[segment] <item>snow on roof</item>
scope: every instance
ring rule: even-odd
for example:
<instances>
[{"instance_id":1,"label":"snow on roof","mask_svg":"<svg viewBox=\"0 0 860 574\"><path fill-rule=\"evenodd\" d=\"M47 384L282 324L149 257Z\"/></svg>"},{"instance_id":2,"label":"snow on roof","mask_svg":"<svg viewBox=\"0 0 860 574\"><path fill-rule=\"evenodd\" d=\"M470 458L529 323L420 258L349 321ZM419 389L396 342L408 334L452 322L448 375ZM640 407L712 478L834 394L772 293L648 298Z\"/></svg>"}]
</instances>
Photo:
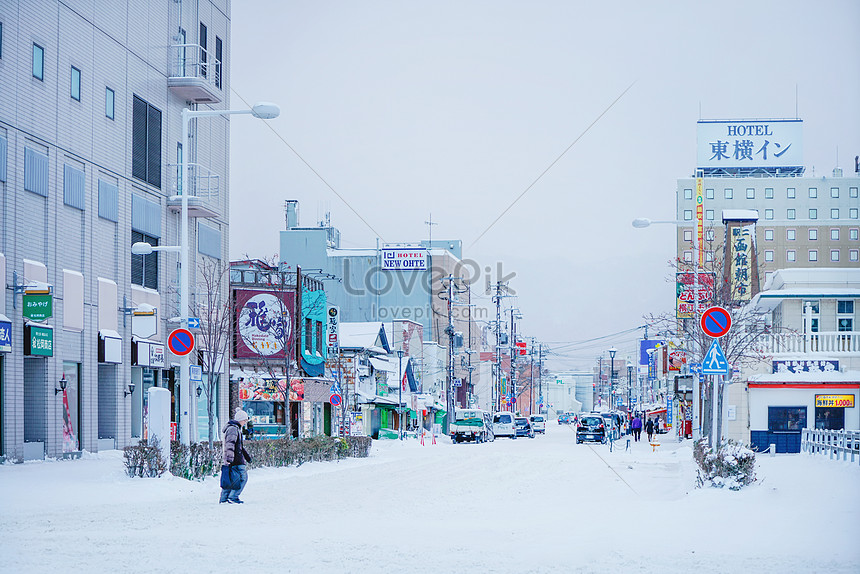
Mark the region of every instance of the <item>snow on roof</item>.
<instances>
[{"instance_id":1,"label":"snow on roof","mask_svg":"<svg viewBox=\"0 0 860 574\"><path fill-rule=\"evenodd\" d=\"M339 326L339 344L341 348L352 349L369 349L372 347L379 347L378 341L380 332L382 328L382 322L341 322Z\"/></svg>"},{"instance_id":2,"label":"snow on roof","mask_svg":"<svg viewBox=\"0 0 860 574\"><path fill-rule=\"evenodd\" d=\"M750 384L761 383L768 383L772 384L781 383L789 384L806 383L855 383L860 384L860 371L851 371L841 372L831 371L827 372L823 371L821 372L812 372L760 374L750 376L748 380Z\"/></svg>"},{"instance_id":3,"label":"snow on roof","mask_svg":"<svg viewBox=\"0 0 860 574\"><path fill-rule=\"evenodd\" d=\"M722 221L757 221L759 217L757 210L738 209L724 209L722 212Z\"/></svg>"},{"instance_id":4,"label":"snow on roof","mask_svg":"<svg viewBox=\"0 0 860 574\"><path fill-rule=\"evenodd\" d=\"M860 288L860 268L791 268L791 269L778 269L764 285L763 291L776 290L794 287L807 287L812 288L816 287L845 288Z\"/></svg>"}]
</instances>

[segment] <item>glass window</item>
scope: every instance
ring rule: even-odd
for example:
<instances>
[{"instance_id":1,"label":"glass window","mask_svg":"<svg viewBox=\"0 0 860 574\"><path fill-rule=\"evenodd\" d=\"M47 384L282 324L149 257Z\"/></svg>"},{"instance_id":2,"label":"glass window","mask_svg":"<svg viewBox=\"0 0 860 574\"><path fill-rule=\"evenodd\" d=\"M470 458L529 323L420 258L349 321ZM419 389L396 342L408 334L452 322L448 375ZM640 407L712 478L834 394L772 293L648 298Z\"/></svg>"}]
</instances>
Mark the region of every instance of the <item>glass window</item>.
<instances>
[{"instance_id":1,"label":"glass window","mask_svg":"<svg viewBox=\"0 0 860 574\"><path fill-rule=\"evenodd\" d=\"M714 241L715 239L715 232L713 229L709 229L705 231L705 239L708 241Z\"/></svg>"},{"instance_id":2,"label":"glass window","mask_svg":"<svg viewBox=\"0 0 860 574\"><path fill-rule=\"evenodd\" d=\"M774 239L774 230L772 229L769 229L765 230L765 240L768 241L773 241Z\"/></svg>"},{"instance_id":3,"label":"glass window","mask_svg":"<svg viewBox=\"0 0 860 574\"><path fill-rule=\"evenodd\" d=\"M132 147L132 177L147 182L156 187L161 189L161 154L162 114L160 110L149 104L134 94L133 101Z\"/></svg>"},{"instance_id":4,"label":"glass window","mask_svg":"<svg viewBox=\"0 0 860 574\"><path fill-rule=\"evenodd\" d=\"M765 188L765 199L773 199L774 197L774 192L773 188Z\"/></svg>"},{"instance_id":5,"label":"glass window","mask_svg":"<svg viewBox=\"0 0 860 574\"><path fill-rule=\"evenodd\" d=\"M692 256L692 252L690 251L685 251L684 254L684 261L688 263L691 263L693 259Z\"/></svg>"},{"instance_id":6,"label":"glass window","mask_svg":"<svg viewBox=\"0 0 860 574\"><path fill-rule=\"evenodd\" d=\"M706 188L706 199L714 199L714 189L712 188Z\"/></svg>"},{"instance_id":7,"label":"glass window","mask_svg":"<svg viewBox=\"0 0 860 574\"><path fill-rule=\"evenodd\" d=\"M688 188L684 188L684 199L687 200L692 200L693 196L693 190Z\"/></svg>"},{"instance_id":8,"label":"glass window","mask_svg":"<svg viewBox=\"0 0 860 574\"><path fill-rule=\"evenodd\" d=\"M131 254L131 283L137 285L156 290L158 289L158 252L155 251L150 254L146 255ZM132 229L131 234L131 240L132 244L139 242L146 242L153 246L158 246L158 238L152 237Z\"/></svg>"},{"instance_id":9,"label":"glass window","mask_svg":"<svg viewBox=\"0 0 860 574\"><path fill-rule=\"evenodd\" d=\"M858 187L850 187L849 190L849 197L852 198L858 198Z\"/></svg>"},{"instance_id":10,"label":"glass window","mask_svg":"<svg viewBox=\"0 0 860 574\"><path fill-rule=\"evenodd\" d=\"M843 332L849 332L853 331L853 318L849 317L837 317L837 323L838 331Z\"/></svg>"},{"instance_id":11,"label":"glass window","mask_svg":"<svg viewBox=\"0 0 860 574\"><path fill-rule=\"evenodd\" d=\"M3 31L3 24L4 23L0 22L0 59L2 59L2 49Z\"/></svg>"},{"instance_id":12,"label":"glass window","mask_svg":"<svg viewBox=\"0 0 860 574\"><path fill-rule=\"evenodd\" d=\"M815 208L810 208L809 211L809 219L813 220L817 219L817 209Z\"/></svg>"},{"instance_id":13,"label":"glass window","mask_svg":"<svg viewBox=\"0 0 860 574\"><path fill-rule=\"evenodd\" d=\"M705 254L705 261L708 262L713 262L714 260L714 252L712 251L706 251Z\"/></svg>"},{"instance_id":14,"label":"glass window","mask_svg":"<svg viewBox=\"0 0 860 574\"><path fill-rule=\"evenodd\" d=\"M706 210L705 215L706 220L710 220L710 221L714 220L714 210Z\"/></svg>"},{"instance_id":15,"label":"glass window","mask_svg":"<svg viewBox=\"0 0 860 574\"><path fill-rule=\"evenodd\" d=\"M796 238L796 230L792 229L787 229L786 232L786 240L790 241L794 241Z\"/></svg>"},{"instance_id":16,"label":"glass window","mask_svg":"<svg viewBox=\"0 0 860 574\"><path fill-rule=\"evenodd\" d=\"M114 91L110 88L106 87L105 96L105 116L110 119L115 120L115 95Z\"/></svg>"},{"instance_id":17,"label":"glass window","mask_svg":"<svg viewBox=\"0 0 860 574\"><path fill-rule=\"evenodd\" d=\"M787 219L792 220L794 220L796 218L795 209L787 209Z\"/></svg>"},{"instance_id":18,"label":"glass window","mask_svg":"<svg viewBox=\"0 0 860 574\"><path fill-rule=\"evenodd\" d=\"M817 228L810 228L808 231L808 236L809 240L817 240L818 237L817 232Z\"/></svg>"},{"instance_id":19,"label":"glass window","mask_svg":"<svg viewBox=\"0 0 860 574\"><path fill-rule=\"evenodd\" d=\"M683 238L685 242L691 242L693 233L692 230L684 230L683 234Z\"/></svg>"},{"instance_id":20,"label":"glass window","mask_svg":"<svg viewBox=\"0 0 860 574\"><path fill-rule=\"evenodd\" d=\"M850 208L849 211L849 219L858 219L858 208Z\"/></svg>"},{"instance_id":21,"label":"glass window","mask_svg":"<svg viewBox=\"0 0 860 574\"><path fill-rule=\"evenodd\" d=\"M71 98L75 100L80 101L81 97L81 71L72 65L71 70L71 81L70 92Z\"/></svg>"},{"instance_id":22,"label":"glass window","mask_svg":"<svg viewBox=\"0 0 860 574\"><path fill-rule=\"evenodd\" d=\"M832 187L831 190L831 197L834 198L839 198L839 188L837 187Z\"/></svg>"},{"instance_id":23,"label":"glass window","mask_svg":"<svg viewBox=\"0 0 860 574\"><path fill-rule=\"evenodd\" d=\"M852 240L858 240L858 236L860 236L860 231L856 228L851 228L853 229L849 229L849 239Z\"/></svg>"},{"instance_id":24,"label":"glass window","mask_svg":"<svg viewBox=\"0 0 860 574\"><path fill-rule=\"evenodd\" d=\"M684 220L688 220L686 221L692 220L693 216L693 214L692 210L684 210Z\"/></svg>"},{"instance_id":25,"label":"glass window","mask_svg":"<svg viewBox=\"0 0 860 574\"><path fill-rule=\"evenodd\" d=\"M733 189L731 188L725 188L724 191L725 199L733 199Z\"/></svg>"},{"instance_id":26,"label":"glass window","mask_svg":"<svg viewBox=\"0 0 860 574\"><path fill-rule=\"evenodd\" d=\"M773 220L774 218L774 210L772 209L765 209L765 219L768 220Z\"/></svg>"},{"instance_id":27,"label":"glass window","mask_svg":"<svg viewBox=\"0 0 860 574\"><path fill-rule=\"evenodd\" d=\"M795 199L796 197L796 192L795 188L787 188L787 199Z\"/></svg>"},{"instance_id":28,"label":"glass window","mask_svg":"<svg viewBox=\"0 0 860 574\"><path fill-rule=\"evenodd\" d=\"M831 219L839 219L839 209L837 208L832 208L831 211Z\"/></svg>"},{"instance_id":29,"label":"glass window","mask_svg":"<svg viewBox=\"0 0 860 574\"><path fill-rule=\"evenodd\" d=\"M44 48L35 43L33 44L32 67L32 75L39 80L44 80Z\"/></svg>"},{"instance_id":30,"label":"glass window","mask_svg":"<svg viewBox=\"0 0 860 574\"><path fill-rule=\"evenodd\" d=\"M771 250L766 250L765 253L765 261L768 262L773 262L774 260L774 252Z\"/></svg>"},{"instance_id":31,"label":"glass window","mask_svg":"<svg viewBox=\"0 0 860 574\"><path fill-rule=\"evenodd\" d=\"M199 25L199 35L198 37L200 49L200 74L203 78L207 78L207 67L206 65L208 61L207 48L208 44L207 33L207 27L201 22Z\"/></svg>"},{"instance_id":32,"label":"glass window","mask_svg":"<svg viewBox=\"0 0 860 574\"><path fill-rule=\"evenodd\" d=\"M852 249L853 250L849 250L849 261L854 262L860 261L860 250Z\"/></svg>"},{"instance_id":33,"label":"glass window","mask_svg":"<svg viewBox=\"0 0 860 574\"><path fill-rule=\"evenodd\" d=\"M222 88L222 68L223 50L223 46L222 39L216 35L215 48L215 59L215 79L216 87L220 89Z\"/></svg>"},{"instance_id":34,"label":"glass window","mask_svg":"<svg viewBox=\"0 0 860 574\"><path fill-rule=\"evenodd\" d=\"M817 250L809 250L808 255L808 259L810 262L814 262L818 260L817 257Z\"/></svg>"},{"instance_id":35,"label":"glass window","mask_svg":"<svg viewBox=\"0 0 860 574\"><path fill-rule=\"evenodd\" d=\"M755 188L747 188L746 191L746 198L749 199L755 199Z\"/></svg>"},{"instance_id":36,"label":"glass window","mask_svg":"<svg viewBox=\"0 0 860 574\"><path fill-rule=\"evenodd\" d=\"M788 262L792 262L796 261L796 252L793 250L790 250L786 251L786 261Z\"/></svg>"},{"instance_id":37,"label":"glass window","mask_svg":"<svg viewBox=\"0 0 860 574\"><path fill-rule=\"evenodd\" d=\"M831 229L831 240L836 241L840 240L839 239L839 230L840 229L836 228L835 229Z\"/></svg>"},{"instance_id":38,"label":"glass window","mask_svg":"<svg viewBox=\"0 0 860 574\"><path fill-rule=\"evenodd\" d=\"M842 314L854 314L854 300L837 300L837 313Z\"/></svg>"},{"instance_id":39,"label":"glass window","mask_svg":"<svg viewBox=\"0 0 860 574\"><path fill-rule=\"evenodd\" d=\"M802 300L802 309L805 311L807 304L809 304L811 308L811 312L814 314L819 314L820 304L819 300Z\"/></svg>"},{"instance_id":40,"label":"glass window","mask_svg":"<svg viewBox=\"0 0 860 574\"><path fill-rule=\"evenodd\" d=\"M768 406L768 430L772 432L791 431L800 431L807 427L807 407L803 406Z\"/></svg>"},{"instance_id":41,"label":"glass window","mask_svg":"<svg viewBox=\"0 0 860 574\"><path fill-rule=\"evenodd\" d=\"M830 258L831 262L838 262L839 260L839 251L838 249L836 250L831 250L830 254L831 256Z\"/></svg>"},{"instance_id":42,"label":"glass window","mask_svg":"<svg viewBox=\"0 0 860 574\"><path fill-rule=\"evenodd\" d=\"M817 198L817 188L813 187L810 187L808 191L809 191L809 198Z\"/></svg>"}]
</instances>

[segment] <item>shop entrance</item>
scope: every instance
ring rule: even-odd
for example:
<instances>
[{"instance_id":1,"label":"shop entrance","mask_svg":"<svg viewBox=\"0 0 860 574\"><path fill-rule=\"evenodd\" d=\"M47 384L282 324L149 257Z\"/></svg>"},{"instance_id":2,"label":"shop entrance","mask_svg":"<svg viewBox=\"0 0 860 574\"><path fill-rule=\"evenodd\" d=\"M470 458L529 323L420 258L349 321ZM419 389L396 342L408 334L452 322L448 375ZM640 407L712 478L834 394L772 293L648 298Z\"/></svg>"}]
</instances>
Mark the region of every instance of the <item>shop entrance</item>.
<instances>
[{"instance_id":1,"label":"shop entrance","mask_svg":"<svg viewBox=\"0 0 860 574\"><path fill-rule=\"evenodd\" d=\"M98 364L98 440L103 441L99 446L99 450L117 448L116 439L118 420L118 391L117 368L116 364Z\"/></svg>"},{"instance_id":2,"label":"shop entrance","mask_svg":"<svg viewBox=\"0 0 860 574\"><path fill-rule=\"evenodd\" d=\"M24 388L24 458L29 459L43 459L45 455L45 447L47 436L47 422L45 416L47 410L46 397L48 392L47 385L47 359L25 357L23 378Z\"/></svg>"},{"instance_id":3,"label":"shop entrance","mask_svg":"<svg viewBox=\"0 0 860 574\"><path fill-rule=\"evenodd\" d=\"M156 385L159 374L158 370L142 367L131 367L131 381L134 385L134 390L131 396L131 410L132 414L131 425L131 436L134 438L141 438L146 436L146 418L148 411L148 389Z\"/></svg>"},{"instance_id":4,"label":"shop entrance","mask_svg":"<svg viewBox=\"0 0 860 574\"><path fill-rule=\"evenodd\" d=\"M80 399L81 391L81 364L76 362L63 361L63 375L66 381L66 392L69 411L68 411L71 434L70 437L74 451L80 451L82 442L81 431L81 403ZM62 412L63 422L65 425L65 412Z\"/></svg>"},{"instance_id":5,"label":"shop entrance","mask_svg":"<svg viewBox=\"0 0 860 574\"><path fill-rule=\"evenodd\" d=\"M815 428L823 430L840 430L845 428L845 409L840 407L815 407Z\"/></svg>"}]
</instances>

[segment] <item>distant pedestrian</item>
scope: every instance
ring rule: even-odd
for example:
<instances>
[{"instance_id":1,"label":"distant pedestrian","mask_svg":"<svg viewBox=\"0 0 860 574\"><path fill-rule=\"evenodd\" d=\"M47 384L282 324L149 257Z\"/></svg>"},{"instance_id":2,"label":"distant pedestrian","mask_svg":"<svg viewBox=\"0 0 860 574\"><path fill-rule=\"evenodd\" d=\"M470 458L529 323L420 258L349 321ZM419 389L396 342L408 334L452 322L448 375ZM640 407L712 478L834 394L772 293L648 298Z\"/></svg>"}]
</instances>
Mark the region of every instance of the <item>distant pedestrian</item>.
<instances>
[{"instance_id":1,"label":"distant pedestrian","mask_svg":"<svg viewBox=\"0 0 860 574\"><path fill-rule=\"evenodd\" d=\"M654 421L649 417L645 425L645 429L649 443L652 441L654 430Z\"/></svg>"},{"instance_id":2,"label":"distant pedestrian","mask_svg":"<svg viewBox=\"0 0 860 574\"><path fill-rule=\"evenodd\" d=\"M246 467L246 462L251 462L251 457L244 448L244 441L241 430L247 423L250 417L242 408L236 410L234 419L229 421L223 429L222 450L222 464L230 467L229 471L239 472L238 484L234 484L232 489L222 488L220 499L220 503L242 504L244 502L238 498L245 486L248 477Z\"/></svg>"},{"instance_id":3,"label":"distant pedestrian","mask_svg":"<svg viewBox=\"0 0 860 574\"><path fill-rule=\"evenodd\" d=\"M641 437L642 425L642 421L638 413L633 419L631 424L634 436L634 441L639 442Z\"/></svg>"}]
</instances>

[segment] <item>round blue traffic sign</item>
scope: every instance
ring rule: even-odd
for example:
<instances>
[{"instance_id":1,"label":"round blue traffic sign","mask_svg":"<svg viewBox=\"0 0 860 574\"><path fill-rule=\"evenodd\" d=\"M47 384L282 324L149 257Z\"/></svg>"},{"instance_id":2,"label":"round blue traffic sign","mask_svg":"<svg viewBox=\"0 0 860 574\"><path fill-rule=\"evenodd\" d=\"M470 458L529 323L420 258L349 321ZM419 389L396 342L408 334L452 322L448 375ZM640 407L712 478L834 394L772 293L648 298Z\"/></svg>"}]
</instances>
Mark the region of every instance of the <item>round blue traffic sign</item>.
<instances>
[{"instance_id":1,"label":"round blue traffic sign","mask_svg":"<svg viewBox=\"0 0 860 574\"><path fill-rule=\"evenodd\" d=\"M708 309L704 312L700 320L700 326L705 334L713 338L719 338L725 335L730 329L732 322L731 316L727 310L721 307L714 306Z\"/></svg>"},{"instance_id":2,"label":"round blue traffic sign","mask_svg":"<svg viewBox=\"0 0 860 574\"><path fill-rule=\"evenodd\" d=\"M171 352L177 356L183 356L191 353L194 347L194 336L189 330L182 328L178 328L171 332L168 338L168 346Z\"/></svg>"},{"instance_id":3,"label":"round blue traffic sign","mask_svg":"<svg viewBox=\"0 0 860 574\"><path fill-rule=\"evenodd\" d=\"M342 402L342 398L340 394L334 393L330 396L330 401L331 405L335 406L339 406Z\"/></svg>"}]
</instances>

